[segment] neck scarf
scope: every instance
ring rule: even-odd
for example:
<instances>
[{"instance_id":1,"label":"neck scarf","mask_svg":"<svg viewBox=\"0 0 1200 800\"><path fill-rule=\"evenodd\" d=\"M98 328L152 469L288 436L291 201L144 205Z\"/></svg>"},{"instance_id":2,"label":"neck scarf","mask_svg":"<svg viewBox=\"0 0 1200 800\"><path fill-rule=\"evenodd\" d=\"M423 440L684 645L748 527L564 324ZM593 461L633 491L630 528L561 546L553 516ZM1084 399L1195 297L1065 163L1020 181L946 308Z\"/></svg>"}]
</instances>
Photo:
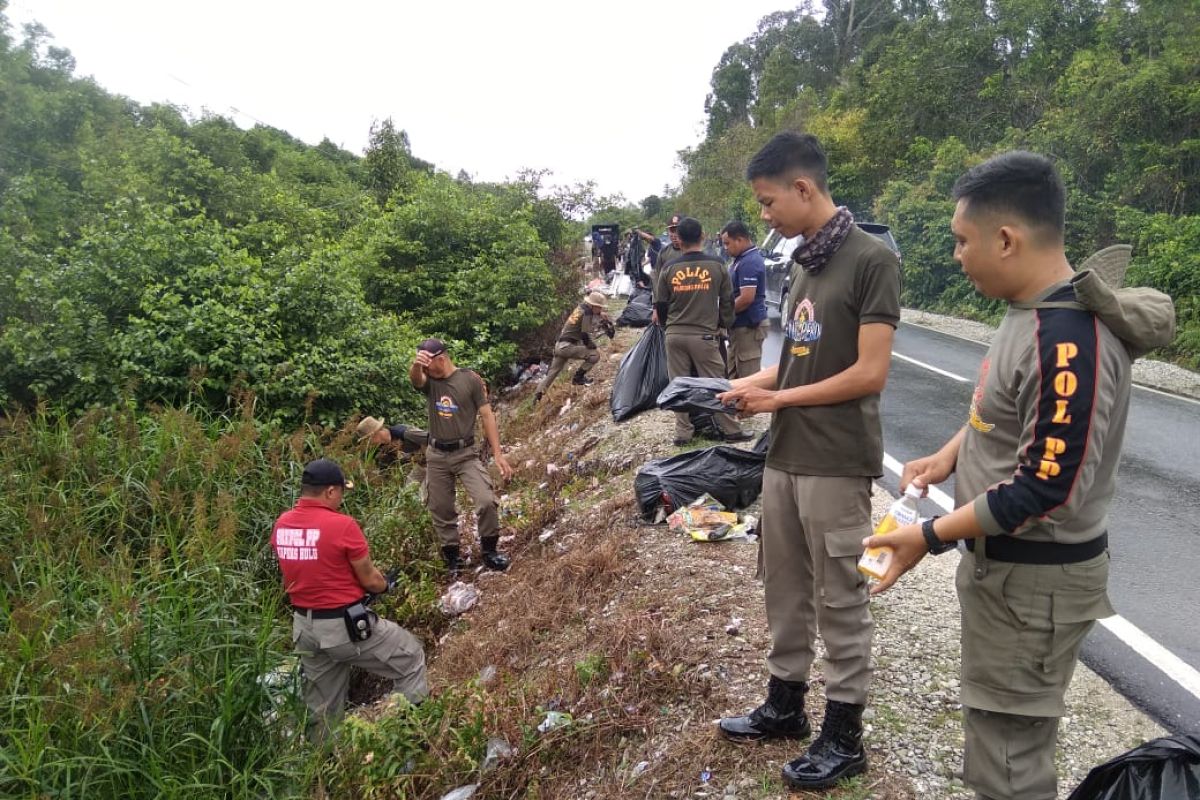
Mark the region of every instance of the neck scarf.
<instances>
[{"instance_id":1,"label":"neck scarf","mask_svg":"<svg viewBox=\"0 0 1200 800\"><path fill-rule=\"evenodd\" d=\"M815 274L825 267L832 256L840 247L854 224L854 219L850 211L845 207L838 207L833 217L810 238L805 240L793 253L793 257L806 273Z\"/></svg>"}]
</instances>

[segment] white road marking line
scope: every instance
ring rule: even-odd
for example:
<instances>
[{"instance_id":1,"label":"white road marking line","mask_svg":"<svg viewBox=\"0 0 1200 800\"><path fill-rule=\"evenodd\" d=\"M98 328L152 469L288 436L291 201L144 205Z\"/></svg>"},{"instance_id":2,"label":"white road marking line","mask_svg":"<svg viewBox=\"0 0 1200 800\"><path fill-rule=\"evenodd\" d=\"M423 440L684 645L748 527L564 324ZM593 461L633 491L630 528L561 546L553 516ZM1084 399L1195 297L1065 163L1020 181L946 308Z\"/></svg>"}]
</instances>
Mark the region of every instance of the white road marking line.
<instances>
[{"instance_id":1,"label":"white road marking line","mask_svg":"<svg viewBox=\"0 0 1200 800\"><path fill-rule=\"evenodd\" d=\"M903 360L933 372L963 383L970 383L971 379L952 373L918 360L893 351L892 356Z\"/></svg>"},{"instance_id":2,"label":"white road marking line","mask_svg":"<svg viewBox=\"0 0 1200 800\"><path fill-rule=\"evenodd\" d=\"M1186 691L1200 701L1200 673L1119 614L1097 621L1140 656ZM936 487L928 487L928 497L947 513L954 509L953 499ZM904 465L886 452L883 458L884 467L899 477Z\"/></svg>"},{"instance_id":3,"label":"white road marking line","mask_svg":"<svg viewBox=\"0 0 1200 800\"><path fill-rule=\"evenodd\" d=\"M951 333L927 326L909 322L900 323L925 332L930 332L949 337L987 348L988 343L957 334ZM1169 399L1178 400L1195 405L1200 405L1200 400L1182 395L1165 391L1134 381L1132 385L1137 389L1157 394ZM954 378L962 380L958 376L952 375L941 370L910 358L893 352L893 355L918 365L927 367L933 371Z\"/></svg>"}]
</instances>

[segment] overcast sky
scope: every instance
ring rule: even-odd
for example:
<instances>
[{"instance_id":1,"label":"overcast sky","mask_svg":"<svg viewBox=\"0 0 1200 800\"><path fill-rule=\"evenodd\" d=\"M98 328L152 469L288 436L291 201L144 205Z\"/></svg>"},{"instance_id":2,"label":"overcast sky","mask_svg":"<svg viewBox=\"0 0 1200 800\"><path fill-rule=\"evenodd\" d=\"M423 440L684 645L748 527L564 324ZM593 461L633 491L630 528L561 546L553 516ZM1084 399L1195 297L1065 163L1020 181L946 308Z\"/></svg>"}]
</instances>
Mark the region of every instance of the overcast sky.
<instances>
[{"instance_id":1,"label":"overcast sky","mask_svg":"<svg viewBox=\"0 0 1200 800\"><path fill-rule=\"evenodd\" d=\"M553 184L595 180L603 193L620 192L633 202L679 182L676 152L701 141L710 73L726 47L752 33L762 15L791 6L784 0L703 2L528 0L509 3L465 0L311 2L306 0L11 0L7 14L17 36L22 24L36 18L76 57L78 75L92 75L104 88L144 103L163 101L188 108L194 116L207 109L247 127L260 120L315 145L324 137L355 153L362 153L372 120L390 117L409 134L414 154L455 175L461 168L480 180L502 180L523 167L551 168Z\"/></svg>"}]
</instances>

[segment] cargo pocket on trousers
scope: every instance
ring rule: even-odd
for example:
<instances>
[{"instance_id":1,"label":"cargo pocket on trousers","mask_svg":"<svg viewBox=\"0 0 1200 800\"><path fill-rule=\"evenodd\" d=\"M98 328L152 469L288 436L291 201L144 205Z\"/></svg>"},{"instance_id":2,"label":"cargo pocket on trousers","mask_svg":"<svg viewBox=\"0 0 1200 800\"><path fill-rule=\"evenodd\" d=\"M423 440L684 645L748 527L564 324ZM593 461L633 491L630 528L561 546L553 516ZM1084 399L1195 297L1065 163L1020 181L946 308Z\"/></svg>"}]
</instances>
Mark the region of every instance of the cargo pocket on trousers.
<instances>
[{"instance_id":1,"label":"cargo pocket on trousers","mask_svg":"<svg viewBox=\"0 0 1200 800\"><path fill-rule=\"evenodd\" d=\"M825 535L825 550L829 558L825 567L824 584L825 593L824 602L827 607L835 608L859 605L864 602L860 592L866 586L866 577L857 570L857 561L863 552L862 541L872 533L868 522L851 527L829 531Z\"/></svg>"},{"instance_id":2,"label":"cargo pocket on trousers","mask_svg":"<svg viewBox=\"0 0 1200 800\"><path fill-rule=\"evenodd\" d=\"M1051 617L1053 628L1050 649L1041 665L1043 672L1050 674L1066 673L1062 679L1069 678L1083 640L1097 619L1115 614L1104 589L1083 591L1077 590L1058 590L1052 593Z\"/></svg>"}]
</instances>

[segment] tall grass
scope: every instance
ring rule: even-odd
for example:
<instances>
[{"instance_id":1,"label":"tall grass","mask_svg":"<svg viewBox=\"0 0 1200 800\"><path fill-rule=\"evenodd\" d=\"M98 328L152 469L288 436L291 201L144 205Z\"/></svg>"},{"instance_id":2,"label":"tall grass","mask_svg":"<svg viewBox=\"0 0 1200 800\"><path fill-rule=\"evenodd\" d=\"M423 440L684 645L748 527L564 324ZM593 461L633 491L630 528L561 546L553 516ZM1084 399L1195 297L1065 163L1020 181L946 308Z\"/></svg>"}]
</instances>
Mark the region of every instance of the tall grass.
<instances>
[{"instance_id":1,"label":"tall grass","mask_svg":"<svg viewBox=\"0 0 1200 800\"><path fill-rule=\"evenodd\" d=\"M286 610L268 540L272 522L295 498L302 463L318 454L334 456L363 486L350 495L347 510L365 521L377 562L405 564L415 580L407 608L425 610L434 596L424 563L432 548L412 492L383 477L351 447L350 437L307 429L291 434L261 427L251 418L202 418L187 410L172 409L137 415L130 411L96 411L76 421L41 414L0 420L0 796L119 798L295 797L307 794L318 759L296 734L303 728L299 701L278 708L259 677L285 667L291 648Z\"/></svg>"}]
</instances>

